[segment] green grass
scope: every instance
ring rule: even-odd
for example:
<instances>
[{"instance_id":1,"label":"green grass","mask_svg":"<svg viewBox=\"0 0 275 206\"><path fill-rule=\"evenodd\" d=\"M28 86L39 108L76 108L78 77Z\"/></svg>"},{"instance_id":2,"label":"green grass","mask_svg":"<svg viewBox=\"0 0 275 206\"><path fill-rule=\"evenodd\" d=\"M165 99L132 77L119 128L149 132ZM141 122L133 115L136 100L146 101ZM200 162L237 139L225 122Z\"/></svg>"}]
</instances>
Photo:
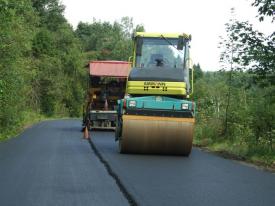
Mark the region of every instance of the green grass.
<instances>
[{"instance_id":1,"label":"green grass","mask_svg":"<svg viewBox=\"0 0 275 206\"><path fill-rule=\"evenodd\" d=\"M24 130L30 126L43 120L47 119L46 117L37 113L28 111L23 113L23 118L18 122L14 125L10 125L10 127L8 128L3 129L0 134L0 141L3 141L16 136L22 132Z\"/></svg>"},{"instance_id":2,"label":"green grass","mask_svg":"<svg viewBox=\"0 0 275 206\"><path fill-rule=\"evenodd\" d=\"M243 137L234 136L234 139L226 137L219 136L218 129L211 125L200 125L196 125L194 141L193 142L195 146L203 147L212 152L219 154L228 158L237 159L252 163L256 165L262 166L266 168L269 168L275 171L275 151L260 144L258 145L254 145L253 147L249 147L249 143L241 140Z\"/></svg>"},{"instance_id":3,"label":"green grass","mask_svg":"<svg viewBox=\"0 0 275 206\"><path fill-rule=\"evenodd\" d=\"M50 117L43 115L30 111L25 111L27 112L23 112L23 117L20 121L20 122L15 125L11 125L10 128L6 128L6 129L1 131L0 134L0 142L19 135L21 133L26 129L31 126L41 121L49 120L62 119L67 119L70 117L66 117L57 115Z\"/></svg>"},{"instance_id":4,"label":"green grass","mask_svg":"<svg viewBox=\"0 0 275 206\"><path fill-rule=\"evenodd\" d=\"M266 168L272 168L273 171L275 171L275 143L272 150L265 142L260 142L256 143L250 141L254 138L250 136L249 129L245 132L234 132L229 136L222 136L219 128L221 128L218 122L211 120L206 123L200 123L200 122L196 124L194 142L193 140L194 145L200 147L205 148L210 151L221 155L227 158L242 160L256 165L262 166Z\"/></svg>"},{"instance_id":5,"label":"green grass","mask_svg":"<svg viewBox=\"0 0 275 206\"><path fill-rule=\"evenodd\" d=\"M241 158L245 158L245 157L247 153L247 146L245 145L241 145L236 143L228 142L230 141L225 141L223 142L215 142L209 146L210 149L217 152L221 151L225 151L229 153L237 156Z\"/></svg>"}]
</instances>

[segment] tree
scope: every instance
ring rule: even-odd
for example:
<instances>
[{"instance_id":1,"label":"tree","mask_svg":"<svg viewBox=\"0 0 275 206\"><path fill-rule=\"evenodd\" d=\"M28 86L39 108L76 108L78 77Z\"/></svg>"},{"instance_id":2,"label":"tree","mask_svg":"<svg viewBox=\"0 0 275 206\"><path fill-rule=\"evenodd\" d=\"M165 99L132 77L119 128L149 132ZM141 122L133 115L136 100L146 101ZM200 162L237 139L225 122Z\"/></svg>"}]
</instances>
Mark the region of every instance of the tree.
<instances>
[{"instance_id":1,"label":"tree","mask_svg":"<svg viewBox=\"0 0 275 206\"><path fill-rule=\"evenodd\" d=\"M199 62L198 64L194 64L193 68L194 70L194 82L195 82L203 77L203 72L201 68Z\"/></svg>"},{"instance_id":2,"label":"tree","mask_svg":"<svg viewBox=\"0 0 275 206\"><path fill-rule=\"evenodd\" d=\"M232 63L238 65L239 69L243 70L247 70L255 74L260 78L265 81L272 83L274 78L275 68L275 32L269 35L265 35L262 33L254 29L252 25L248 22L241 22L236 20L227 24L227 32L235 46L234 53L237 55L232 59ZM275 8L274 1L270 0L266 1L260 0L255 0L252 5L254 6L258 6L259 16L261 14L260 21L264 21L264 16L270 16L274 18L275 12L274 14Z\"/></svg>"},{"instance_id":3,"label":"tree","mask_svg":"<svg viewBox=\"0 0 275 206\"><path fill-rule=\"evenodd\" d=\"M31 41L37 20L30 1L28 0L23 0L19 3L15 0L6 1L4 0L0 0L0 9L1 7L0 17L0 70L0 135L11 128L15 128L21 120L23 115L22 107L23 109L26 105L25 104L26 98L24 95L27 87L25 86L28 73L30 58L28 58L31 52Z\"/></svg>"},{"instance_id":4,"label":"tree","mask_svg":"<svg viewBox=\"0 0 275 206\"><path fill-rule=\"evenodd\" d=\"M252 4L252 6L257 7L258 7L258 10L259 16L258 16L260 21L263 21L264 19L264 17L268 16L272 17L272 21L274 21L275 20L274 13L275 9L275 5L274 0L254 0Z\"/></svg>"},{"instance_id":5,"label":"tree","mask_svg":"<svg viewBox=\"0 0 275 206\"><path fill-rule=\"evenodd\" d=\"M86 59L87 61L100 59L101 60L113 59L118 60L123 60L127 61L132 51L132 47L131 34L135 31L143 31L144 29L143 25L138 25L134 28L133 19L129 17L123 17L120 21L116 21L112 24L108 22L104 22L98 21L94 19L94 22L90 24L81 22L79 23L75 32L77 36L82 42L82 46L86 53Z\"/></svg>"},{"instance_id":6,"label":"tree","mask_svg":"<svg viewBox=\"0 0 275 206\"><path fill-rule=\"evenodd\" d=\"M225 63L224 65L230 68L229 76L228 80L229 86L227 106L225 120L225 131L228 131L228 123L234 127L231 130L236 127L236 123L244 125L247 129L247 124L241 123L240 119L241 119L248 123L250 128L252 128L253 135L250 136L250 140L254 137L255 141L250 141L253 146L258 145L266 146L267 142L271 149L275 138L274 130L275 120L272 116L274 115L270 108L274 108L275 103L274 98L275 86L274 88L275 70L275 32L269 35L266 35L254 29L252 25L247 22L241 22L235 19L226 24L227 37L221 42L224 49L221 55L221 60ZM234 98L239 92L233 84L236 81L233 75L239 75L242 72L248 72L250 81L249 86L249 92L253 91L255 93L249 94L251 99L254 99L249 104L243 115L247 115L249 111L251 116L246 119L239 118L241 112L237 113L235 108L230 109L231 105L234 105L234 100L230 99L234 91ZM259 6L260 21L264 21L264 16L270 16L274 18L274 1L265 1L255 0L252 5L255 6Z\"/></svg>"},{"instance_id":7,"label":"tree","mask_svg":"<svg viewBox=\"0 0 275 206\"><path fill-rule=\"evenodd\" d=\"M33 60L35 67L36 75L32 80L31 84L35 85L33 93L37 93L41 111L46 114L51 116L56 114L74 116L80 115L81 107L83 90L84 86L84 75L82 50L79 41L75 36L73 29L67 22L63 15L64 7L58 0L33 0L33 5L39 16L40 23L33 41L33 56L35 57Z\"/></svg>"},{"instance_id":8,"label":"tree","mask_svg":"<svg viewBox=\"0 0 275 206\"><path fill-rule=\"evenodd\" d=\"M227 78L228 86L227 97L225 110L225 114L224 125L223 134L227 134L228 132L229 123L230 119L230 111L232 91L233 73L235 70L240 69L236 63L234 63L238 60L239 56L239 52L238 50L239 44L240 43L236 42L237 37L235 32L231 32L237 30L235 24L237 21L234 16L235 16L235 9L231 7L231 13L232 17L229 22L229 23L225 24L227 34L225 38L221 37L221 40L219 44L219 48L223 48L223 50L220 56L220 61L222 64L222 70L225 71L227 70L226 74L228 74L228 80Z\"/></svg>"},{"instance_id":9,"label":"tree","mask_svg":"<svg viewBox=\"0 0 275 206\"><path fill-rule=\"evenodd\" d=\"M67 22L64 16L63 17L63 13L65 9L64 5L63 5L58 1L60 0L32 0L33 4L33 7L38 14L40 18L40 25L46 26L48 30L55 31L60 26L64 23L66 23Z\"/></svg>"}]
</instances>

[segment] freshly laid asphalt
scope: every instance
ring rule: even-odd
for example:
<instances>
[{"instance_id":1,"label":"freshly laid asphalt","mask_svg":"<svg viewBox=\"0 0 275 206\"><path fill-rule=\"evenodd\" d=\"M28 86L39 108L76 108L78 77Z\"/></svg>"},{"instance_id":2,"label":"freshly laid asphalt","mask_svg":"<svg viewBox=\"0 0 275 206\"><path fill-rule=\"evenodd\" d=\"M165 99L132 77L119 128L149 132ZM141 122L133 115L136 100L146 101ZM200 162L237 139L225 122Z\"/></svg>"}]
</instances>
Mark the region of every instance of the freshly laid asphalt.
<instances>
[{"instance_id":1,"label":"freshly laid asphalt","mask_svg":"<svg viewBox=\"0 0 275 206\"><path fill-rule=\"evenodd\" d=\"M228 160L199 150L194 147L191 154L188 158L180 156L132 155L118 153L117 145L114 141L114 133L110 132L96 132L91 134L92 140L97 149L102 156L112 169L114 173L118 175L122 183L133 197L138 205L150 206L154 205L161 206L200 206L198 205L207 206L231 206L235 205L246 206L259 206L263 205L270 206L275 206L275 175L268 172L262 171L253 167L244 165L232 160Z\"/></svg>"},{"instance_id":2,"label":"freshly laid asphalt","mask_svg":"<svg viewBox=\"0 0 275 206\"><path fill-rule=\"evenodd\" d=\"M48 121L40 123L28 129L20 136L1 143L0 144L0 205L4 206L98 206L115 205L120 206L129 205L127 201L112 178L108 174L103 166L95 155L87 141L82 139L80 120L61 120L59 121Z\"/></svg>"},{"instance_id":3,"label":"freshly laid asphalt","mask_svg":"<svg viewBox=\"0 0 275 206\"><path fill-rule=\"evenodd\" d=\"M128 205L155 206L208 205L212 206L219 205L245 205L250 206L257 205L275 205L275 174L270 173L235 161L222 158L199 150L194 148L191 154L188 158L180 156L167 156L119 154L117 150L117 144L114 140L114 133L103 131L91 132L91 144L87 141L82 139L80 120L58 120L56 121L46 121L29 128L18 137L0 143L0 205L7 206L49 206L53 205L68 206L72 205L79 206L94 205L119 206Z\"/></svg>"}]
</instances>

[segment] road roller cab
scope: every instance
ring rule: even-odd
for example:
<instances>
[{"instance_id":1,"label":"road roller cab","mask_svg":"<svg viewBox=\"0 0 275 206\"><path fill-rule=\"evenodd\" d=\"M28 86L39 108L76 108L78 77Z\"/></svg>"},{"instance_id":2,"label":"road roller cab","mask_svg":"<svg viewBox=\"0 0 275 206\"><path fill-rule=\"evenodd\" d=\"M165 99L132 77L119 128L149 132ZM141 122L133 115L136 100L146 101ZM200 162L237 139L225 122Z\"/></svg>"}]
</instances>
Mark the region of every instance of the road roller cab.
<instances>
[{"instance_id":1,"label":"road roller cab","mask_svg":"<svg viewBox=\"0 0 275 206\"><path fill-rule=\"evenodd\" d=\"M121 153L172 154L189 155L192 147L192 143L195 112L195 105L189 98L193 90L193 73L189 53L189 43L192 36L185 34L162 34L138 32L133 35L134 47L132 66L127 82L125 98L118 101L118 117L116 131L116 140L119 140L119 149Z\"/></svg>"}]
</instances>

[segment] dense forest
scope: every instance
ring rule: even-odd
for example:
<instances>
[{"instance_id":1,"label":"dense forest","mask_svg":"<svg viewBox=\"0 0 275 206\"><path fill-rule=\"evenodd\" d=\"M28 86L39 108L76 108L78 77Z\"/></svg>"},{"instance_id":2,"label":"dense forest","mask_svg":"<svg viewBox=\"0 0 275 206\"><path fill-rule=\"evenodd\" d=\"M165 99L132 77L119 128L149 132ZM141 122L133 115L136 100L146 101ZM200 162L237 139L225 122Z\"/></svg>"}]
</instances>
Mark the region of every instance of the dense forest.
<instances>
[{"instance_id":1,"label":"dense forest","mask_svg":"<svg viewBox=\"0 0 275 206\"><path fill-rule=\"evenodd\" d=\"M20 128L39 119L54 117L80 117L86 87L86 71L85 66L89 60L103 60L107 59L122 60L127 60L132 49L131 34L135 31L144 31L143 25L134 25L132 18L124 17L119 21L111 23L94 19L89 23L80 22L75 31L65 18L63 14L65 7L57 0L0 0L0 134L0 139L6 138L17 133ZM258 31L248 22L242 22L233 18L225 26L227 35L221 38L221 68L216 68L217 72L204 72L198 63L194 65L195 77L195 92L193 98L197 105L196 130L195 143L216 150L224 150L245 158L264 160L267 164L275 164L275 151L274 147L275 135L275 43L275 33L266 35ZM258 18L260 22L267 21L274 22L275 0L251 0L251 6L258 8Z\"/></svg>"},{"instance_id":2,"label":"dense forest","mask_svg":"<svg viewBox=\"0 0 275 206\"><path fill-rule=\"evenodd\" d=\"M105 59L128 60L129 54L131 50L131 33L136 29L140 31L144 30L142 25L138 25L134 27L132 18L124 17L118 22L111 23L98 21L94 19L92 23L84 23L80 22L75 31L65 18L63 14L65 7L61 4L59 0L0 0L0 103L0 139L10 136L28 122L32 122L36 119L47 117L79 117L81 113L84 98L86 82L86 71L85 66L89 60Z\"/></svg>"},{"instance_id":3,"label":"dense forest","mask_svg":"<svg viewBox=\"0 0 275 206\"><path fill-rule=\"evenodd\" d=\"M227 36L221 37L220 47L222 52L220 56L221 68L216 72L202 72L199 65L194 65L196 77L194 98L198 107L195 141L198 145L206 146L212 150L220 151L235 155L244 159L248 159L254 162L263 162L266 164L275 166L275 78L275 31L267 35L258 31L248 22L242 22L234 18L234 9L231 9L233 18L225 26ZM270 1L254 0L251 5L258 8L258 17L260 22L265 21L270 21L273 23L275 19L275 1Z\"/></svg>"}]
</instances>

